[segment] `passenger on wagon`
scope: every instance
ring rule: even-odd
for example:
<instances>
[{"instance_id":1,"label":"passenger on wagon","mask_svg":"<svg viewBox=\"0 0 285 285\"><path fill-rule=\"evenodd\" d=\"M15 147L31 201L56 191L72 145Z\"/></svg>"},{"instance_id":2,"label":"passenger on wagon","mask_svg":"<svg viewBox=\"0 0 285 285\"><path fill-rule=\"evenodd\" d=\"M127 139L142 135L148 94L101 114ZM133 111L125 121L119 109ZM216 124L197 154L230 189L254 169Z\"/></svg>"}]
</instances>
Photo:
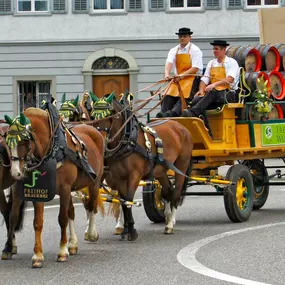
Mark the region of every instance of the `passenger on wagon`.
<instances>
[{"instance_id":1,"label":"passenger on wagon","mask_svg":"<svg viewBox=\"0 0 285 285\"><path fill-rule=\"evenodd\" d=\"M183 27L185 28L180 28L177 34L179 39L179 45L173 48L169 51L165 66L165 79L168 80L170 79L170 74L173 68L175 69L177 75L183 75L200 73L201 75L203 68L202 55L202 51L195 45L191 43L191 36L193 33L190 29ZM157 117L169 117L180 116L182 112L181 108L181 102L177 85L174 82L171 86L162 102L161 111L157 115ZM197 92L199 85L199 77L191 76L183 76L175 79L179 81L183 94L184 98L188 99L193 88L193 95Z\"/></svg>"},{"instance_id":2,"label":"passenger on wagon","mask_svg":"<svg viewBox=\"0 0 285 285\"><path fill-rule=\"evenodd\" d=\"M182 117L196 117L203 116L206 109L213 108L220 106L226 103L238 102L238 97L237 92L240 72L238 62L234 59L226 56L226 47L230 45L225 40L215 40L209 44L213 45L213 51L215 58L208 63L206 70L202 78L199 87L199 91L195 95L188 109L185 109L182 113Z\"/></svg>"}]
</instances>

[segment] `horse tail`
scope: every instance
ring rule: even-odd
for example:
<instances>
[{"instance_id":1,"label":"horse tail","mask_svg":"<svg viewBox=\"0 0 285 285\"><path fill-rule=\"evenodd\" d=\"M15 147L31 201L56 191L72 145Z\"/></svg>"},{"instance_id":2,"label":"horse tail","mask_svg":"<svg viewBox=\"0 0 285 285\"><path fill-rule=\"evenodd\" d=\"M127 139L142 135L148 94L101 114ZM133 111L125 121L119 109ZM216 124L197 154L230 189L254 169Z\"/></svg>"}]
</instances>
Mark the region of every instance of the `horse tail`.
<instances>
[{"instance_id":1,"label":"horse tail","mask_svg":"<svg viewBox=\"0 0 285 285\"><path fill-rule=\"evenodd\" d=\"M181 206L184 200L185 196L183 195L186 191L188 186L189 178L185 178L184 181L182 188L182 189L179 205ZM193 164L192 161L192 159L190 159L189 165L186 171L185 175L189 177L191 173Z\"/></svg>"},{"instance_id":2,"label":"horse tail","mask_svg":"<svg viewBox=\"0 0 285 285\"><path fill-rule=\"evenodd\" d=\"M27 203L26 201L22 201L20 207L20 209L17 223L15 228L15 232L18 232L22 230L24 221L25 211L25 210ZM8 201L8 210L9 214L11 213L13 202L12 192L12 188L10 186L9 190Z\"/></svg>"},{"instance_id":3,"label":"horse tail","mask_svg":"<svg viewBox=\"0 0 285 285\"><path fill-rule=\"evenodd\" d=\"M105 214L104 205L103 200L101 196L100 191L98 191L97 202L97 209L99 208L100 211L102 216L106 215Z\"/></svg>"},{"instance_id":4,"label":"horse tail","mask_svg":"<svg viewBox=\"0 0 285 285\"><path fill-rule=\"evenodd\" d=\"M113 215L116 219L117 221L120 215L120 206L122 206L118 203L110 203L108 214L111 215Z\"/></svg>"}]
</instances>

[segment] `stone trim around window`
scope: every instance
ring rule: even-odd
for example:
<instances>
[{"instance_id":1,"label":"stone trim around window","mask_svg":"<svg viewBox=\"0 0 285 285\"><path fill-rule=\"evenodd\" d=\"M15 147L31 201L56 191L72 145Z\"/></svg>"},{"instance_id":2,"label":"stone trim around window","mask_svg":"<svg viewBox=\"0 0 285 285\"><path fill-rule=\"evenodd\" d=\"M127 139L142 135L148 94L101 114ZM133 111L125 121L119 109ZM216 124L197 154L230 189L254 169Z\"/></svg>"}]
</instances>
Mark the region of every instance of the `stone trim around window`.
<instances>
[{"instance_id":1,"label":"stone trim around window","mask_svg":"<svg viewBox=\"0 0 285 285\"><path fill-rule=\"evenodd\" d=\"M129 74L130 88L132 92L136 91L138 87L137 77L138 71L139 73L139 68L134 57L127 52L123 50L115 48L105 48L94 52L87 57L85 61L83 66L82 73L84 77L84 90L92 90L92 75L106 75L110 74L114 75L115 74L119 75L124 74ZM125 60L128 64L130 68L124 69L114 69L112 70L106 69L92 70L93 63L97 60L103 57L119 57Z\"/></svg>"},{"instance_id":2,"label":"stone trim around window","mask_svg":"<svg viewBox=\"0 0 285 285\"><path fill-rule=\"evenodd\" d=\"M18 103L19 105L18 96L18 82L21 81L51 81L51 93L53 97L57 99L56 96L56 76L40 76L34 75L36 76L14 76L13 79L13 113L15 117L18 113Z\"/></svg>"}]
</instances>

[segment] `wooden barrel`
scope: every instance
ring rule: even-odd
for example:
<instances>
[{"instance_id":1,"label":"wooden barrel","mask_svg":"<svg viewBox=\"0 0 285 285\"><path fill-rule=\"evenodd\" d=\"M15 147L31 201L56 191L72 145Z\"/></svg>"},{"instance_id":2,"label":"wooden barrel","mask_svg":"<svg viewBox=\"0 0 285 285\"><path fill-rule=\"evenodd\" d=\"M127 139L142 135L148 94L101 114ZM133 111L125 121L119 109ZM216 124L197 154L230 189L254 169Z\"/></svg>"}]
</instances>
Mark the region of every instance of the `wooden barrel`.
<instances>
[{"instance_id":1,"label":"wooden barrel","mask_svg":"<svg viewBox=\"0 0 285 285\"><path fill-rule=\"evenodd\" d=\"M261 70L266 70L266 55L271 46L272 45L266 44L257 44L253 46L254 48L258 50L261 56L262 60L262 65Z\"/></svg>"},{"instance_id":2,"label":"wooden barrel","mask_svg":"<svg viewBox=\"0 0 285 285\"><path fill-rule=\"evenodd\" d=\"M281 57L280 62L281 60L280 68L281 72L283 70L284 72L285 68L285 44L275 44L274 46L278 51L280 55L280 59Z\"/></svg>"},{"instance_id":3,"label":"wooden barrel","mask_svg":"<svg viewBox=\"0 0 285 285\"><path fill-rule=\"evenodd\" d=\"M246 71L251 71L256 72L260 70L262 65L262 59L258 50L255 49L250 46L234 46L229 48L226 52L227 56L234 58L238 63L240 67L244 67Z\"/></svg>"},{"instance_id":4,"label":"wooden barrel","mask_svg":"<svg viewBox=\"0 0 285 285\"><path fill-rule=\"evenodd\" d=\"M261 71L259 72L247 72L245 75L245 77L246 81L252 92L252 93L257 90L257 79L263 77L264 81L268 80L267 81L267 87L269 91L268 94L269 97L270 95L270 84L269 75L266 73Z\"/></svg>"},{"instance_id":5,"label":"wooden barrel","mask_svg":"<svg viewBox=\"0 0 285 285\"><path fill-rule=\"evenodd\" d=\"M270 47L267 52L265 56L265 62L266 70L269 71L279 71L280 69L281 63L281 59L280 54L278 50L275 46L270 46Z\"/></svg>"},{"instance_id":6,"label":"wooden barrel","mask_svg":"<svg viewBox=\"0 0 285 285\"><path fill-rule=\"evenodd\" d=\"M271 91L272 96L276 99L279 100L281 100L285 98L285 80L281 72L273 71L269 73L269 79Z\"/></svg>"}]
</instances>

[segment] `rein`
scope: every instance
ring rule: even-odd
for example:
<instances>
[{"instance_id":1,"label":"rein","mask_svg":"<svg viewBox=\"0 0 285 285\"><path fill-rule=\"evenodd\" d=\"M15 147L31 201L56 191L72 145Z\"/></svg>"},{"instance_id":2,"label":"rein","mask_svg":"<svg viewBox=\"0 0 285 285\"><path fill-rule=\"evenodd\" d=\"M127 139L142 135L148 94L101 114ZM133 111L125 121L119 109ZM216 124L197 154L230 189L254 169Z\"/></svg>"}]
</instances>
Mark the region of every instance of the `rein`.
<instances>
[{"instance_id":1,"label":"rein","mask_svg":"<svg viewBox=\"0 0 285 285\"><path fill-rule=\"evenodd\" d=\"M51 134L51 136L48 143L46 148L42 159L39 163L34 166L28 168L27 166L26 168L27 171L31 171L39 167L43 162L47 156L51 143L58 128L61 122L61 120L60 118L56 126ZM36 142L34 139L35 143L36 145Z\"/></svg>"}]
</instances>

